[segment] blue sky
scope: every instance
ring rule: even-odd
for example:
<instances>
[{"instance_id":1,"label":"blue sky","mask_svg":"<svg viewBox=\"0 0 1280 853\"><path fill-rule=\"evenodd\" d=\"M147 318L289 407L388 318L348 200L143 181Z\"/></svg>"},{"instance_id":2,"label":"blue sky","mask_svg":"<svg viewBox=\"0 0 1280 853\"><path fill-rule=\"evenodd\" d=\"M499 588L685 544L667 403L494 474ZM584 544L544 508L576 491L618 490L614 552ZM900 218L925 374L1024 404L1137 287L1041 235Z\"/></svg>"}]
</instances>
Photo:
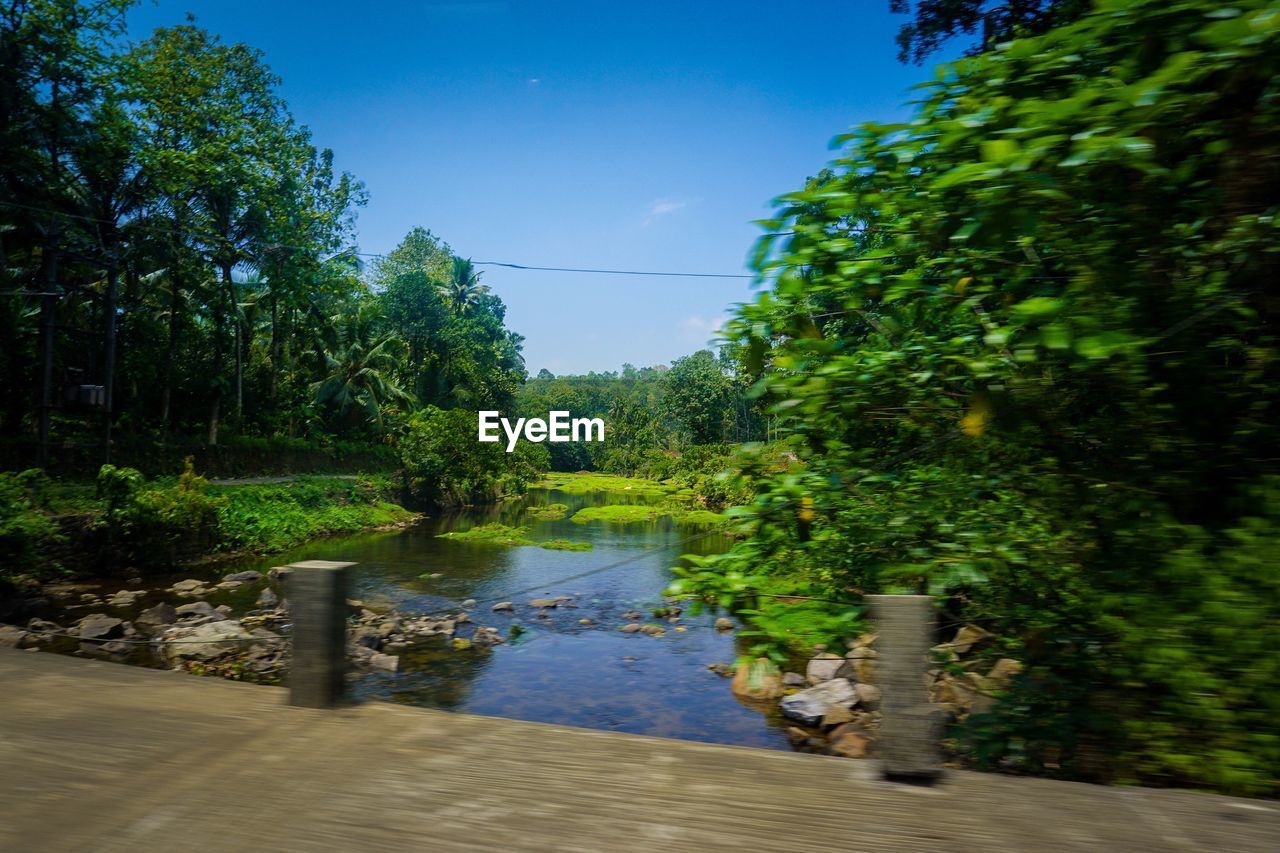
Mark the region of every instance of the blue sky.
<instances>
[{"instance_id":1,"label":"blue sky","mask_svg":"<svg viewBox=\"0 0 1280 853\"><path fill-rule=\"evenodd\" d=\"M825 2L496 2L323 2L319 0L146 0L130 17L130 34L141 39L156 26L179 23L192 11L202 27L263 50L297 119L312 128L317 145L334 148L337 164L365 182L371 200L358 219L361 251L386 253L416 224L429 228L464 257L529 265L740 273L773 197L798 187L830 159L829 139L864 120L891 121L903 117L910 87L933 72L896 62L893 36L904 18L887 13L888 0ZM658 278L520 271L488 267L483 278L507 303L509 327L524 335L527 367L562 373L666 363L705 345L731 304L752 298L750 280Z\"/></svg>"}]
</instances>

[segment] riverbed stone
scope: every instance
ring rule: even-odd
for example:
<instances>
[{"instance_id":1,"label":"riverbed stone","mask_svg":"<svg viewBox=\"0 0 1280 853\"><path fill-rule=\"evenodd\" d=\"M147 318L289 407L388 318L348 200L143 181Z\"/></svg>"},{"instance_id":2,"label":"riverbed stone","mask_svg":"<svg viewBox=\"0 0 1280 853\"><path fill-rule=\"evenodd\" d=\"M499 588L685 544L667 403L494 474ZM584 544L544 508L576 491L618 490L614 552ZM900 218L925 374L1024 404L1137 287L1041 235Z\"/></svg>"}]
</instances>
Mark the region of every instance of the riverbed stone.
<instances>
[{"instance_id":1,"label":"riverbed stone","mask_svg":"<svg viewBox=\"0 0 1280 853\"><path fill-rule=\"evenodd\" d=\"M739 666L735 672L731 687L733 693L742 698L759 700L772 699L782 695L783 689L781 674L776 666L766 658L758 658L754 661Z\"/></svg>"},{"instance_id":2,"label":"riverbed stone","mask_svg":"<svg viewBox=\"0 0 1280 853\"><path fill-rule=\"evenodd\" d=\"M837 726L846 723L853 722L856 718L854 713L848 706L842 705L836 705L829 708L822 718L821 723L823 727Z\"/></svg>"},{"instance_id":3,"label":"riverbed stone","mask_svg":"<svg viewBox=\"0 0 1280 853\"><path fill-rule=\"evenodd\" d=\"M354 645L376 650L382 646L383 638L376 628L368 626L357 626L349 631L349 641Z\"/></svg>"},{"instance_id":4,"label":"riverbed stone","mask_svg":"<svg viewBox=\"0 0 1280 853\"><path fill-rule=\"evenodd\" d=\"M872 743L871 738L864 732L853 730L846 730L836 737L828 740L828 752L833 755L850 758L865 758L869 755Z\"/></svg>"},{"instance_id":5,"label":"riverbed stone","mask_svg":"<svg viewBox=\"0 0 1280 853\"><path fill-rule=\"evenodd\" d=\"M264 588L259 595L255 602L257 607L261 609L269 609L277 607L280 602L278 595L269 588Z\"/></svg>"},{"instance_id":6,"label":"riverbed stone","mask_svg":"<svg viewBox=\"0 0 1280 853\"><path fill-rule=\"evenodd\" d=\"M78 636L83 640L95 640L102 641L121 638L125 632L125 624L123 620L103 614L91 614L81 619L78 625Z\"/></svg>"},{"instance_id":7,"label":"riverbed stone","mask_svg":"<svg viewBox=\"0 0 1280 853\"><path fill-rule=\"evenodd\" d=\"M810 685L816 685L834 679L844 660L841 656L825 652L816 655L807 662L806 671L806 679Z\"/></svg>"},{"instance_id":8,"label":"riverbed stone","mask_svg":"<svg viewBox=\"0 0 1280 853\"><path fill-rule=\"evenodd\" d=\"M560 603L560 599L552 598L536 598L529 601L529 606L532 607L545 609L556 608Z\"/></svg>"},{"instance_id":9,"label":"riverbed stone","mask_svg":"<svg viewBox=\"0 0 1280 853\"><path fill-rule=\"evenodd\" d=\"M635 623L633 622L620 626L620 630L625 633L636 633L640 631L642 627L639 623Z\"/></svg>"},{"instance_id":10,"label":"riverbed stone","mask_svg":"<svg viewBox=\"0 0 1280 853\"><path fill-rule=\"evenodd\" d=\"M733 620L727 617L720 617L715 620L714 626L715 630L723 632L733 630L735 626Z\"/></svg>"},{"instance_id":11,"label":"riverbed stone","mask_svg":"<svg viewBox=\"0 0 1280 853\"><path fill-rule=\"evenodd\" d=\"M292 569L287 566L276 566L269 569L267 575L270 582L275 583L280 583L284 581L287 576L291 573Z\"/></svg>"},{"instance_id":12,"label":"riverbed stone","mask_svg":"<svg viewBox=\"0 0 1280 853\"><path fill-rule=\"evenodd\" d=\"M397 672L399 668L400 660L398 656L379 653L375 653L368 659L368 665L374 668L389 672Z\"/></svg>"},{"instance_id":13,"label":"riverbed stone","mask_svg":"<svg viewBox=\"0 0 1280 853\"><path fill-rule=\"evenodd\" d=\"M183 623L193 623L213 621L223 621L228 617L205 601L197 601L187 604L181 605L175 608L176 619Z\"/></svg>"},{"instance_id":14,"label":"riverbed stone","mask_svg":"<svg viewBox=\"0 0 1280 853\"><path fill-rule=\"evenodd\" d=\"M783 698L779 705L784 716L806 725L818 725L827 713L837 706L851 706L857 697L854 685L845 679L832 679Z\"/></svg>"},{"instance_id":15,"label":"riverbed stone","mask_svg":"<svg viewBox=\"0 0 1280 853\"><path fill-rule=\"evenodd\" d=\"M149 631L173 624L178 620L177 610L170 603L162 602L144 610L134 619L135 625L145 631Z\"/></svg>"},{"instance_id":16,"label":"riverbed stone","mask_svg":"<svg viewBox=\"0 0 1280 853\"><path fill-rule=\"evenodd\" d=\"M652 624L647 624L640 627L640 632L653 637L660 637L666 634L665 630L660 626Z\"/></svg>"},{"instance_id":17,"label":"riverbed stone","mask_svg":"<svg viewBox=\"0 0 1280 853\"><path fill-rule=\"evenodd\" d=\"M805 686L806 682L805 676L799 673L790 672L784 672L782 678L784 686L789 687L801 687Z\"/></svg>"},{"instance_id":18,"label":"riverbed stone","mask_svg":"<svg viewBox=\"0 0 1280 853\"><path fill-rule=\"evenodd\" d=\"M233 581L243 583L255 583L263 580L263 576L261 572L252 570L247 570L228 574L223 577L223 581Z\"/></svg>"},{"instance_id":19,"label":"riverbed stone","mask_svg":"<svg viewBox=\"0 0 1280 853\"><path fill-rule=\"evenodd\" d=\"M17 648L23 648L29 636L27 631L16 626L10 625L0 625L0 647Z\"/></svg>"},{"instance_id":20,"label":"riverbed stone","mask_svg":"<svg viewBox=\"0 0 1280 853\"><path fill-rule=\"evenodd\" d=\"M193 626L181 626L169 629L163 636L164 655L171 660L193 660L208 661L245 648L244 641L252 639L252 635L240 625L232 621L220 620Z\"/></svg>"},{"instance_id":21,"label":"riverbed stone","mask_svg":"<svg viewBox=\"0 0 1280 853\"><path fill-rule=\"evenodd\" d=\"M495 604L491 609L495 612L514 611L514 606L513 602L507 601Z\"/></svg>"},{"instance_id":22,"label":"riverbed stone","mask_svg":"<svg viewBox=\"0 0 1280 853\"><path fill-rule=\"evenodd\" d=\"M979 627L970 625L965 625L958 630L956 635L949 645L959 655L966 655L977 646L992 637L990 633Z\"/></svg>"},{"instance_id":23,"label":"riverbed stone","mask_svg":"<svg viewBox=\"0 0 1280 853\"><path fill-rule=\"evenodd\" d=\"M881 689L877 686L866 683L860 683L855 686L855 691L857 698L857 702L860 706L869 710L875 710L879 708L882 694Z\"/></svg>"},{"instance_id":24,"label":"riverbed stone","mask_svg":"<svg viewBox=\"0 0 1280 853\"><path fill-rule=\"evenodd\" d=\"M1022 671L1023 665L1019 661L1008 658L1002 658L996 662L988 673L986 677L991 683L991 687L1000 688L1006 687L1011 679Z\"/></svg>"},{"instance_id":25,"label":"riverbed stone","mask_svg":"<svg viewBox=\"0 0 1280 853\"><path fill-rule=\"evenodd\" d=\"M141 598L146 594L140 590L120 590L107 599L106 603L110 606L114 607L125 608L131 607Z\"/></svg>"}]
</instances>

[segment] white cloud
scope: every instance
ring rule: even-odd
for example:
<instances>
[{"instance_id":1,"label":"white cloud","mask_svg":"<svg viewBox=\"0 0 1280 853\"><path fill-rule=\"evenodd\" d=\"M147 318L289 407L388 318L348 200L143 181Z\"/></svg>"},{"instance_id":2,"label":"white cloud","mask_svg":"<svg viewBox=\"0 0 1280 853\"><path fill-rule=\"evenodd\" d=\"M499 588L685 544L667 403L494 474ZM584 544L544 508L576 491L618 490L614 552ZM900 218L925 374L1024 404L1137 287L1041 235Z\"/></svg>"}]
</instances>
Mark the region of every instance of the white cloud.
<instances>
[{"instance_id":1,"label":"white cloud","mask_svg":"<svg viewBox=\"0 0 1280 853\"><path fill-rule=\"evenodd\" d=\"M658 199L653 202L642 224L646 227L658 218L669 215L696 203L700 199Z\"/></svg>"},{"instance_id":2,"label":"white cloud","mask_svg":"<svg viewBox=\"0 0 1280 853\"><path fill-rule=\"evenodd\" d=\"M727 315L705 317L698 315L686 317L681 323L681 327L684 333L684 340L701 347L709 345L711 341L719 337L724 326L728 319Z\"/></svg>"}]
</instances>

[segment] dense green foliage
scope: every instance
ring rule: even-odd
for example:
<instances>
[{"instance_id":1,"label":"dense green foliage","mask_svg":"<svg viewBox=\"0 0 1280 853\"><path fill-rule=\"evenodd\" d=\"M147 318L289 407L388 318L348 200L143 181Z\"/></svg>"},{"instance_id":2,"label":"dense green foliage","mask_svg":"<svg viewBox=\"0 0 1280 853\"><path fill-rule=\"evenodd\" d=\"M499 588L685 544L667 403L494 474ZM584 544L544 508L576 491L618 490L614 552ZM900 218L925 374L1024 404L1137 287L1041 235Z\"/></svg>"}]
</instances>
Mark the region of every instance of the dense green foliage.
<instances>
[{"instance_id":1,"label":"dense green foliage","mask_svg":"<svg viewBox=\"0 0 1280 853\"><path fill-rule=\"evenodd\" d=\"M403 523L414 515L389 500L395 491L389 479L382 477L362 477L356 480L324 477L304 477L288 483L214 488L224 501L218 512L219 550L267 552L283 550L322 536L349 533Z\"/></svg>"},{"instance_id":2,"label":"dense green foliage","mask_svg":"<svg viewBox=\"0 0 1280 853\"><path fill-rule=\"evenodd\" d=\"M429 232L414 228L397 248L365 270L354 243L355 214L367 199L359 181L336 168L333 153L314 146L309 130L297 124L262 53L244 44L228 44L192 23L162 29L131 45L119 39L130 1L44 0L5 4L0 20L0 255L0 398L0 428L8 436L49 434L48 448L68 442L93 450L95 464L106 460L115 436L132 444L217 445L242 438L304 440L320 448L342 441L394 445L407 414L420 406L510 408L525 375L520 337L505 328L503 302L480 283L480 273ZM46 443L15 440L10 455L26 468ZM78 399L80 385L103 386L98 401ZM39 408L47 369L52 407Z\"/></svg>"},{"instance_id":3,"label":"dense green foliage","mask_svg":"<svg viewBox=\"0 0 1280 853\"><path fill-rule=\"evenodd\" d=\"M980 36L970 51L975 53L990 49L1012 38L1036 35L1078 18L1090 8L1092 0L1010 0L1006 2L992 2L988 0L889 0L890 10L895 13L912 15L912 20L900 27L897 37L900 61L920 63L950 39L960 34Z\"/></svg>"},{"instance_id":4,"label":"dense green foliage","mask_svg":"<svg viewBox=\"0 0 1280 853\"><path fill-rule=\"evenodd\" d=\"M189 460L183 473L174 483L148 483L137 470L107 465L102 466L97 477L97 495L104 505L96 526L100 532L104 567L127 566L141 568L164 568L176 566L182 556L190 556L193 549L203 549L215 541L220 512L227 501L210 493L208 481L196 475Z\"/></svg>"},{"instance_id":5,"label":"dense green foliage","mask_svg":"<svg viewBox=\"0 0 1280 853\"><path fill-rule=\"evenodd\" d=\"M59 538L59 529L55 521L39 509L42 474L38 471L32 470L19 473L0 473L0 563L9 568L7 574L38 563L40 547Z\"/></svg>"},{"instance_id":6,"label":"dense green foliage","mask_svg":"<svg viewBox=\"0 0 1280 853\"><path fill-rule=\"evenodd\" d=\"M865 127L843 138L847 148L830 169L784 199L757 251L757 266L774 285L741 311L729 330L784 436L797 441L798 468L760 477L743 525L750 536L731 553L687 569L684 589L722 599L780 590L856 606L861 594L887 590L931 591L945 616L990 627L1027 667L992 714L975 716L956 744L979 763L1079 778L1182 784L1248 793L1277 790L1280 655L1268 640L1280 630L1280 585L1274 565L1280 377L1274 312L1280 184L1280 5L1258 0L1223 6L1206 0L1103 0L1076 22L941 68L907 124ZM778 636L795 633L774 609L756 624Z\"/></svg>"},{"instance_id":7,"label":"dense green foliage","mask_svg":"<svg viewBox=\"0 0 1280 853\"><path fill-rule=\"evenodd\" d=\"M482 443L477 440L477 422L475 412L457 409L447 410L428 406L410 417L400 442L406 481L411 494L425 503L453 506L489 503L508 495L517 495L550 469L547 445L520 441L512 453L507 453L502 443Z\"/></svg>"}]
</instances>

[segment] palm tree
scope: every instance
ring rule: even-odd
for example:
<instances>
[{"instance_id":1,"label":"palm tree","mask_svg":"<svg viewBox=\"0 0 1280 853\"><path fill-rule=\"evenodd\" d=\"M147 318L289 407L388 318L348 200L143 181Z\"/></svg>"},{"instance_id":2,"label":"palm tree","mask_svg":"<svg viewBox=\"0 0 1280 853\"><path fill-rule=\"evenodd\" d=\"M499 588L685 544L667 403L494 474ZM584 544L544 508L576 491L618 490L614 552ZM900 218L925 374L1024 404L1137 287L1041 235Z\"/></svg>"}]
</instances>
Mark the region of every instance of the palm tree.
<instances>
[{"instance_id":1,"label":"palm tree","mask_svg":"<svg viewBox=\"0 0 1280 853\"><path fill-rule=\"evenodd\" d=\"M489 291L488 287L479 283L481 272L476 270L470 259L454 257L450 281L438 288L441 295L459 314L464 314Z\"/></svg>"},{"instance_id":2,"label":"palm tree","mask_svg":"<svg viewBox=\"0 0 1280 853\"><path fill-rule=\"evenodd\" d=\"M366 303L332 319L333 342L323 353L326 377L313 384L315 404L332 412L336 420L350 422L361 416L364 422L381 428L383 423L382 407L389 402L411 403L411 397L396 384L394 377L401 359L402 342L391 333L377 333L374 322L376 318L372 305Z\"/></svg>"}]
</instances>

